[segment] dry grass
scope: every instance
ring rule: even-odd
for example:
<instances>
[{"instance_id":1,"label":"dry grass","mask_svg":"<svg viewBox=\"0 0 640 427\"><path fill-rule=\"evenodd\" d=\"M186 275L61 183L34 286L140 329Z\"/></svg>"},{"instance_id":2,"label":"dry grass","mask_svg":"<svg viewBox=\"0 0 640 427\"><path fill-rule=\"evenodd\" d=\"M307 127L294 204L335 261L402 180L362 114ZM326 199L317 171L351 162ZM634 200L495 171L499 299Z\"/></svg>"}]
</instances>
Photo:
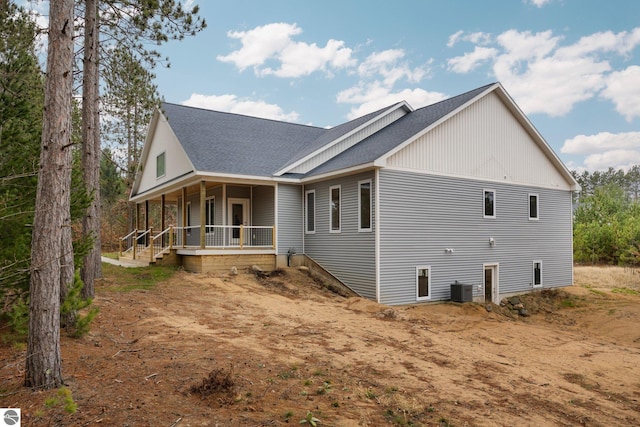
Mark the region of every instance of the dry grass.
<instances>
[{"instance_id":1,"label":"dry grass","mask_svg":"<svg viewBox=\"0 0 640 427\"><path fill-rule=\"evenodd\" d=\"M640 269L636 268L613 266L574 266L574 283L576 286L613 289L614 288L626 288L640 291Z\"/></svg>"}]
</instances>

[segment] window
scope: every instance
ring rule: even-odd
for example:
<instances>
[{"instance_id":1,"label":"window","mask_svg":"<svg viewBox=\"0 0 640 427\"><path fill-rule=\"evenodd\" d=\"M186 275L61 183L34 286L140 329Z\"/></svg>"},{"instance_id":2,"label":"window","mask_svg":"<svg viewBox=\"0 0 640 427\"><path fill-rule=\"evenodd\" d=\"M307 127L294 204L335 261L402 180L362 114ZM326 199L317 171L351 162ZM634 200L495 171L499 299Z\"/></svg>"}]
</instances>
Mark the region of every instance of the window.
<instances>
[{"instance_id":1,"label":"window","mask_svg":"<svg viewBox=\"0 0 640 427\"><path fill-rule=\"evenodd\" d=\"M417 300L426 300L431 299L431 289L430 270L430 266L420 266L416 268L416 276L417 296Z\"/></svg>"},{"instance_id":2,"label":"window","mask_svg":"<svg viewBox=\"0 0 640 427\"><path fill-rule=\"evenodd\" d=\"M530 194L528 195L529 201L529 219L532 220L537 220L539 217L539 201L538 194Z\"/></svg>"},{"instance_id":3,"label":"window","mask_svg":"<svg viewBox=\"0 0 640 427\"><path fill-rule=\"evenodd\" d=\"M308 233L315 233L315 190L309 190L311 191L306 191L305 195L306 217L305 231Z\"/></svg>"},{"instance_id":4,"label":"window","mask_svg":"<svg viewBox=\"0 0 640 427\"><path fill-rule=\"evenodd\" d=\"M205 206L205 224L208 225L214 225L215 223L215 201L214 196L210 198L206 199Z\"/></svg>"},{"instance_id":5,"label":"window","mask_svg":"<svg viewBox=\"0 0 640 427\"><path fill-rule=\"evenodd\" d=\"M533 264L533 287L541 287L542 285L542 261L534 261Z\"/></svg>"},{"instance_id":6,"label":"window","mask_svg":"<svg viewBox=\"0 0 640 427\"><path fill-rule=\"evenodd\" d=\"M166 171L165 151L156 157L156 177L159 178L165 175Z\"/></svg>"},{"instance_id":7,"label":"window","mask_svg":"<svg viewBox=\"0 0 640 427\"><path fill-rule=\"evenodd\" d=\"M359 184L358 204L359 208L359 231L371 231L372 215L371 183L371 179L366 181L360 181Z\"/></svg>"},{"instance_id":8,"label":"window","mask_svg":"<svg viewBox=\"0 0 640 427\"><path fill-rule=\"evenodd\" d=\"M484 218L496 218L495 204L496 200L495 190L484 190Z\"/></svg>"},{"instance_id":9,"label":"window","mask_svg":"<svg viewBox=\"0 0 640 427\"><path fill-rule=\"evenodd\" d=\"M338 186L333 186L329 188L330 198L330 232L341 232L341 188L338 184Z\"/></svg>"}]
</instances>

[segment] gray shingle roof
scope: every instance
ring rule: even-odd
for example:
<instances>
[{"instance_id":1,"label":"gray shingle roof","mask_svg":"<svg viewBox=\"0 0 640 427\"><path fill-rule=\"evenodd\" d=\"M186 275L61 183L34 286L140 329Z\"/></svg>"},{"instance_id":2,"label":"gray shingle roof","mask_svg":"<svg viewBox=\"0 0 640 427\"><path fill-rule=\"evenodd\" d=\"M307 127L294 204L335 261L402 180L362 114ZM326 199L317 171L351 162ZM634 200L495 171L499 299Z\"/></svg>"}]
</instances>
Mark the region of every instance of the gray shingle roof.
<instances>
[{"instance_id":1,"label":"gray shingle roof","mask_svg":"<svg viewBox=\"0 0 640 427\"><path fill-rule=\"evenodd\" d=\"M394 106L389 106L350 121L346 123L341 124L329 129L312 143L307 145L303 150L291 158L287 163L283 165L281 169L283 169L288 166L310 154L326 145L350 132L383 112L393 107Z\"/></svg>"},{"instance_id":2,"label":"gray shingle roof","mask_svg":"<svg viewBox=\"0 0 640 427\"><path fill-rule=\"evenodd\" d=\"M163 111L182 146L197 170L233 174L270 177L276 172L362 125L391 106L385 108L329 129L321 128L215 111L164 103ZM313 176L372 162L486 90L491 84L411 112L306 174L305 176Z\"/></svg>"},{"instance_id":3,"label":"gray shingle roof","mask_svg":"<svg viewBox=\"0 0 640 427\"><path fill-rule=\"evenodd\" d=\"M163 102L163 111L170 125L196 170L255 176L271 176L279 167L288 162L292 155L299 152L328 130L321 128L215 111L202 109Z\"/></svg>"}]
</instances>

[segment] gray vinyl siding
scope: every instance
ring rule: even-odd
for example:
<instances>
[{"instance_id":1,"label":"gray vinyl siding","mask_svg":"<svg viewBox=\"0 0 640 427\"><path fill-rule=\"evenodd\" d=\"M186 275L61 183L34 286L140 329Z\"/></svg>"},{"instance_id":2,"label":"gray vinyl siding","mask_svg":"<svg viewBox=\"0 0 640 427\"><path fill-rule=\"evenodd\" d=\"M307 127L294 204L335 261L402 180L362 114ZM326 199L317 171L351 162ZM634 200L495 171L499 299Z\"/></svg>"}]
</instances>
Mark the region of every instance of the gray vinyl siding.
<instances>
[{"instance_id":1,"label":"gray vinyl siding","mask_svg":"<svg viewBox=\"0 0 640 427\"><path fill-rule=\"evenodd\" d=\"M252 221L251 225L258 226L273 226L275 222L274 195L274 187L268 186L257 186L252 189L252 204L251 208L252 216Z\"/></svg>"},{"instance_id":2,"label":"gray vinyl siding","mask_svg":"<svg viewBox=\"0 0 640 427\"><path fill-rule=\"evenodd\" d=\"M214 225L223 225L223 209L222 190L222 186L217 186L215 187L207 189L207 198L214 196Z\"/></svg>"},{"instance_id":3,"label":"gray vinyl siding","mask_svg":"<svg viewBox=\"0 0 640 427\"><path fill-rule=\"evenodd\" d=\"M387 304L403 304L416 302L415 266L431 265L432 300L446 300L450 298L450 284L456 281L474 285L474 295L482 295L483 264L499 263L499 294L532 291L533 260L542 260L543 288L572 285L572 217L571 192L515 185L387 170L381 170L379 176L380 221L380 302ZM496 219L483 218L483 189L495 190ZM529 220L528 193L537 193L539 198L539 221ZM493 248L488 244L491 236L496 242ZM453 249L453 253L445 253L446 248Z\"/></svg>"},{"instance_id":4,"label":"gray vinyl siding","mask_svg":"<svg viewBox=\"0 0 640 427\"><path fill-rule=\"evenodd\" d=\"M315 208L316 227L314 234L304 234L306 255L326 269L347 286L360 295L372 299L376 299L375 274L375 215L372 215L372 232L358 232L359 215L358 208L358 182L364 180L371 179L372 212L375 212L375 181L373 172L366 173L305 185L305 191L315 190L316 203ZM330 213L329 186L341 185L341 233L330 233Z\"/></svg>"},{"instance_id":5,"label":"gray vinyl siding","mask_svg":"<svg viewBox=\"0 0 640 427\"><path fill-rule=\"evenodd\" d=\"M278 242L278 255L286 255L289 249L294 249L296 253L303 254L303 214L302 207L303 203L302 192L302 186L298 185L278 184L277 196L278 218L278 224L276 224L276 230Z\"/></svg>"},{"instance_id":6,"label":"gray vinyl siding","mask_svg":"<svg viewBox=\"0 0 640 427\"><path fill-rule=\"evenodd\" d=\"M226 198L242 198L249 199L251 196L251 187L247 186L241 186L227 185L226 190Z\"/></svg>"}]
</instances>

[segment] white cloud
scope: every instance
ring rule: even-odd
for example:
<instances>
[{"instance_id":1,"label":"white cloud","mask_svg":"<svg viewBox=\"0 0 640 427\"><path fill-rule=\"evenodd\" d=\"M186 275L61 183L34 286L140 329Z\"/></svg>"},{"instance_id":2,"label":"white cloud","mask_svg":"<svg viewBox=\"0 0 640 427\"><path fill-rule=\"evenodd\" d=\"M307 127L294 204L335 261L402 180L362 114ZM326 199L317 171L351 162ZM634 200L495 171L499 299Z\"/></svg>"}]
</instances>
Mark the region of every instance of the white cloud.
<instances>
[{"instance_id":1,"label":"white cloud","mask_svg":"<svg viewBox=\"0 0 640 427\"><path fill-rule=\"evenodd\" d=\"M450 37L450 44L463 40L475 44L474 50L448 60L448 69L458 73L467 73L488 62L497 80L501 81L526 114L541 113L553 116L562 116L572 110L575 104L593 98L599 94L614 101L618 109L628 120L640 114L637 89L625 93L620 86L629 85L633 88L638 88L636 71L633 66L620 73L612 72L611 60L617 55L628 56L632 50L640 44L640 27L628 32L599 32L584 37L572 44L562 44L563 38L555 35L550 31L534 33L527 31L507 30L493 39L482 32L482 38L474 33L466 35L459 32Z\"/></svg>"},{"instance_id":2,"label":"white cloud","mask_svg":"<svg viewBox=\"0 0 640 427\"><path fill-rule=\"evenodd\" d=\"M587 156L584 161L585 168L590 171L601 170L606 170L610 167L612 167L616 170L620 169L627 170L631 169L635 165L640 164L640 150L613 150L602 153L597 153Z\"/></svg>"},{"instance_id":3,"label":"white cloud","mask_svg":"<svg viewBox=\"0 0 640 427\"><path fill-rule=\"evenodd\" d=\"M552 0L524 0L524 3L529 3L539 8L540 8L549 3Z\"/></svg>"},{"instance_id":4,"label":"white cloud","mask_svg":"<svg viewBox=\"0 0 640 427\"><path fill-rule=\"evenodd\" d=\"M356 61L351 58L352 52L350 48L345 47L344 42L332 39L328 41L325 47L319 47L314 43L310 44L294 41L293 37L302 33L302 29L295 24L281 23L272 23L246 31L232 31L227 33L228 37L240 40L243 47L226 55L217 56L218 61L232 63L242 71L248 67L253 67L256 75L274 75L280 77L295 78L310 74L316 71L323 71L331 75L331 69L339 69L354 65ZM274 61L278 66L274 68L266 64Z\"/></svg>"},{"instance_id":5,"label":"white cloud","mask_svg":"<svg viewBox=\"0 0 640 427\"><path fill-rule=\"evenodd\" d=\"M462 36L464 34L464 30L460 30L450 36L449 37L447 44L448 47L453 47L458 41Z\"/></svg>"},{"instance_id":6,"label":"white cloud","mask_svg":"<svg viewBox=\"0 0 640 427\"><path fill-rule=\"evenodd\" d=\"M621 114L626 120L630 122L635 118L640 118L640 66L633 65L624 70L611 73L606 80L606 88L600 93L603 97L609 99L614 102L617 112Z\"/></svg>"},{"instance_id":7,"label":"white cloud","mask_svg":"<svg viewBox=\"0 0 640 427\"><path fill-rule=\"evenodd\" d=\"M406 62L401 62L405 56L405 52L400 49L391 49L370 54L358 67L358 75L362 78L370 78L379 75L382 77L383 81L386 86L392 86L398 81L404 78L411 83L415 83L420 81L428 74L429 70L427 65L420 66L413 68Z\"/></svg>"},{"instance_id":8,"label":"white cloud","mask_svg":"<svg viewBox=\"0 0 640 427\"><path fill-rule=\"evenodd\" d=\"M186 10L191 11L195 5L195 0L187 0L183 1L183 6L184 10Z\"/></svg>"},{"instance_id":9,"label":"white cloud","mask_svg":"<svg viewBox=\"0 0 640 427\"><path fill-rule=\"evenodd\" d=\"M182 103L184 105L201 108L259 117L276 120L292 122L296 122L300 115L294 111L285 113L280 106L273 104L269 104L263 101L246 99L242 99L233 94L217 95L205 95L193 93L190 98Z\"/></svg>"},{"instance_id":10,"label":"white cloud","mask_svg":"<svg viewBox=\"0 0 640 427\"><path fill-rule=\"evenodd\" d=\"M449 37L447 44L448 47L452 47L460 41L464 41L483 45L489 43L491 40L491 34L483 32L478 32L470 33L466 35L463 30L460 30L450 36Z\"/></svg>"},{"instance_id":11,"label":"white cloud","mask_svg":"<svg viewBox=\"0 0 640 427\"><path fill-rule=\"evenodd\" d=\"M452 58L448 60L448 69L458 73L468 73L486 61L494 57L498 52L496 49L476 46L473 52L466 53L462 56Z\"/></svg>"},{"instance_id":12,"label":"white cloud","mask_svg":"<svg viewBox=\"0 0 640 427\"><path fill-rule=\"evenodd\" d=\"M635 164L640 164L640 132L612 133L606 132L602 132L594 135L578 135L573 138L565 140L560 153L574 155L586 155L584 162L584 168L588 170L602 170L611 167L615 169L627 169Z\"/></svg>"},{"instance_id":13,"label":"white cloud","mask_svg":"<svg viewBox=\"0 0 640 427\"><path fill-rule=\"evenodd\" d=\"M405 89L395 92L378 80L370 83L362 83L357 86L347 89L339 93L337 97L337 103L357 104L350 111L348 118L353 119L401 101L407 101L412 107L417 108L432 104L447 98L447 95L437 92L430 92L420 88L412 89Z\"/></svg>"},{"instance_id":14,"label":"white cloud","mask_svg":"<svg viewBox=\"0 0 640 427\"><path fill-rule=\"evenodd\" d=\"M354 104L348 115L349 120L398 102L405 100L414 107L419 107L442 100L445 96L437 92L429 92L419 88L409 89L395 89L400 82L419 83L429 74L431 61L413 68L405 59L406 53L401 49L390 49L369 55L357 68L357 74L360 78L359 82L354 86L340 92L336 97L337 103Z\"/></svg>"}]
</instances>

